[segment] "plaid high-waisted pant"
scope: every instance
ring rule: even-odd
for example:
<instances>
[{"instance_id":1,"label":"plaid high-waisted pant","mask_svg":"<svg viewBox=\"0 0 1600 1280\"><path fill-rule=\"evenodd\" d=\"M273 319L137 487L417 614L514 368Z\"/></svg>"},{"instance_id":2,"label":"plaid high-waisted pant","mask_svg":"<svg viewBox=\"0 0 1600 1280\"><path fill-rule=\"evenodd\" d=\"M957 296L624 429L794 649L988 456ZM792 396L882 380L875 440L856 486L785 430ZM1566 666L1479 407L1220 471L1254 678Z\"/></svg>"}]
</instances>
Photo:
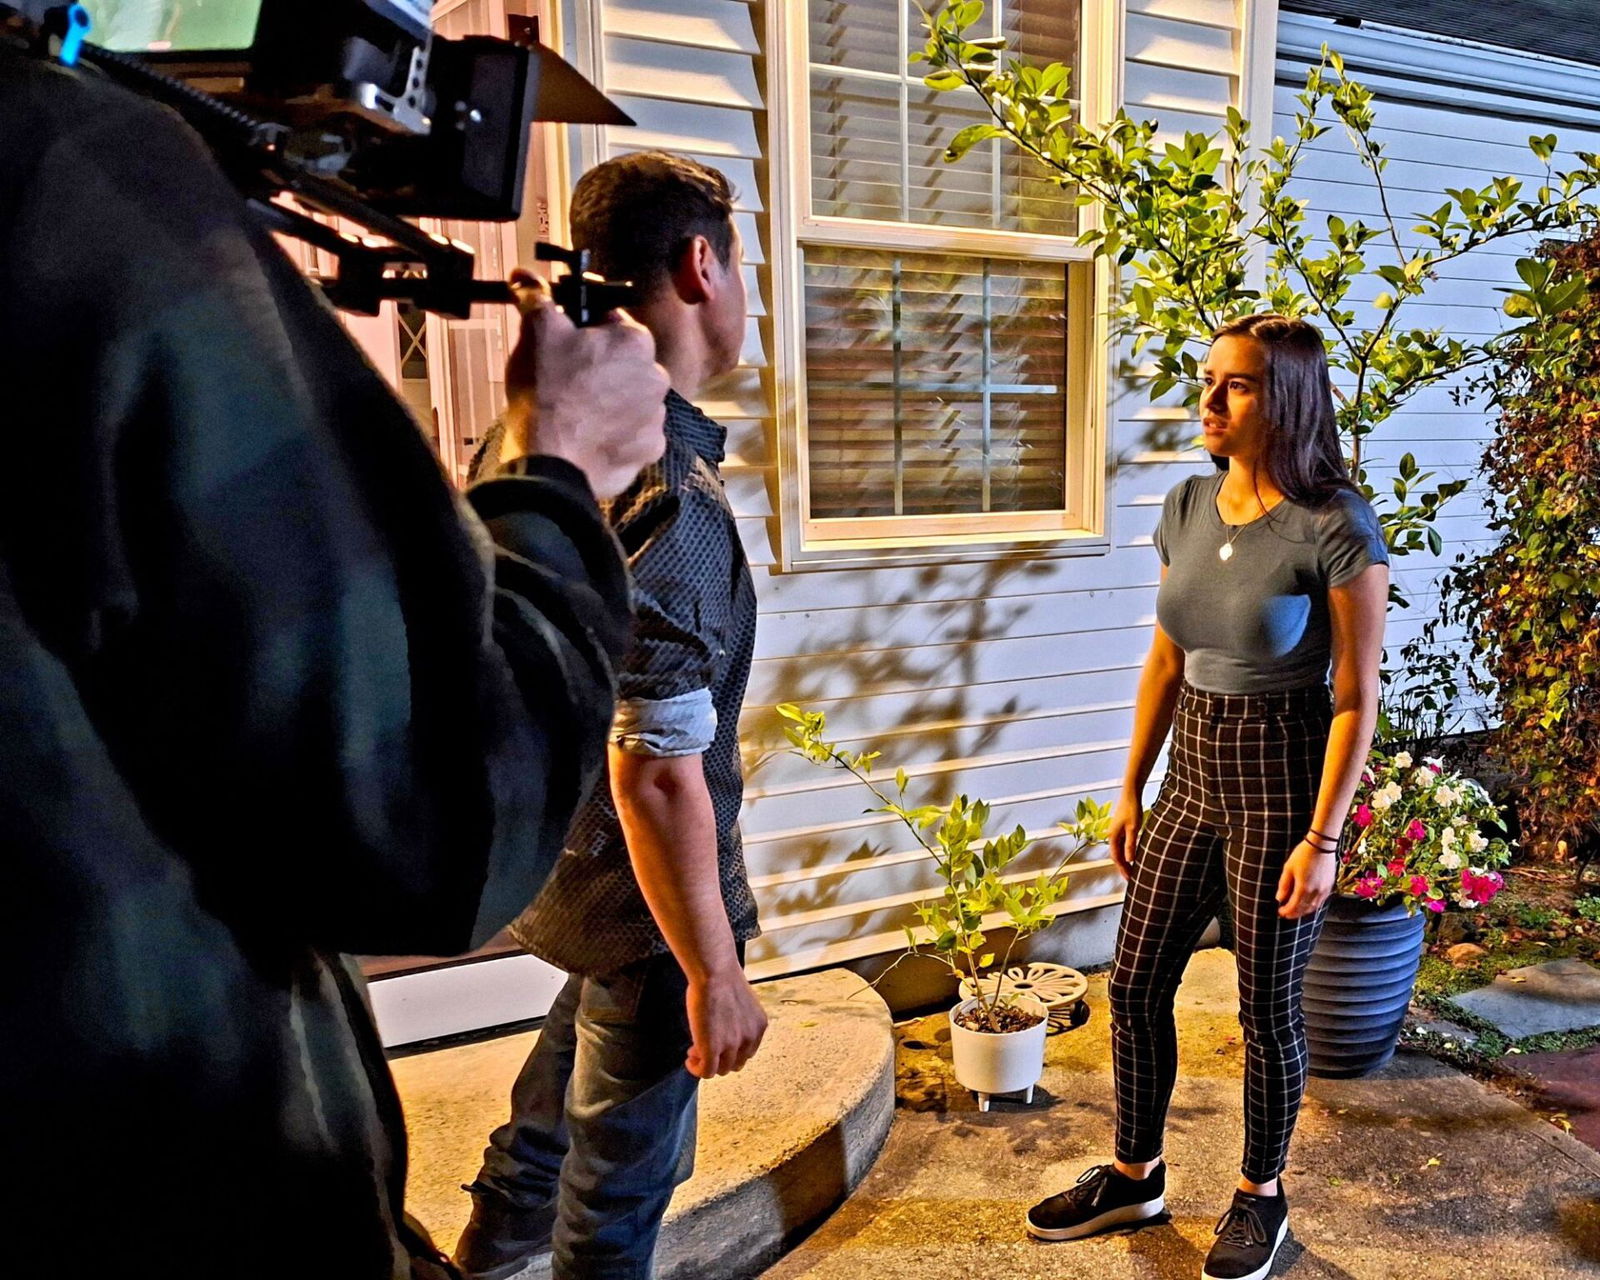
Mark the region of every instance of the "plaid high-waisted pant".
<instances>
[{"instance_id":1,"label":"plaid high-waisted pant","mask_svg":"<svg viewBox=\"0 0 1600 1280\"><path fill-rule=\"evenodd\" d=\"M1331 700L1327 687L1261 694L1218 694L1184 684L1176 707L1168 769L1157 800L1142 824L1119 931L1109 991L1116 1098L1116 1157L1128 1163L1149 1161L1161 1155L1166 1116L1179 1062L1173 1011L1175 992L1198 939L1226 897L1232 908L1245 1055L1245 1147L1241 1173L1249 1180L1264 1183L1281 1173L1306 1081L1307 1053L1301 1005L1302 976L1321 925L1322 913L1291 920L1279 917L1276 891L1285 861L1312 821L1331 720Z\"/></svg>"}]
</instances>

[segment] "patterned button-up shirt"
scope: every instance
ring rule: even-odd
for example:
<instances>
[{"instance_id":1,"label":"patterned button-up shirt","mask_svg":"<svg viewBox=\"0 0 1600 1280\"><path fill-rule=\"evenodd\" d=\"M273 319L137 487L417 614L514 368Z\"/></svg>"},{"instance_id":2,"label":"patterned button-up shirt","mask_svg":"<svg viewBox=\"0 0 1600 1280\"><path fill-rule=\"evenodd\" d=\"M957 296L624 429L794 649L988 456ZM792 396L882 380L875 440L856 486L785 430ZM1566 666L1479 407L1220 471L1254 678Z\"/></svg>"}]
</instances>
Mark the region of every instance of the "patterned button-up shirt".
<instances>
[{"instance_id":1,"label":"patterned button-up shirt","mask_svg":"<svg viewBox=\"0 0 1600 1280\"><path fill-rule=\"evenodd\" d=\"M716 822L721 894L736 940L745 941L760 933L737 825L743 787L737 725L752 659L756 614L753 583L717 466L724 457L726 430L674 392L667 399L666 448L663 458L607 507L607 515L626 555L633 578L637 621L633 641L618 673L619 704L612 740L626 751L655 756L701 755ZM543 892L511 930L527 950L571 972L602 974L668 950L635 880L609 787L602 781L572 826L565 850Z\"/></svg>"}]
</instances>

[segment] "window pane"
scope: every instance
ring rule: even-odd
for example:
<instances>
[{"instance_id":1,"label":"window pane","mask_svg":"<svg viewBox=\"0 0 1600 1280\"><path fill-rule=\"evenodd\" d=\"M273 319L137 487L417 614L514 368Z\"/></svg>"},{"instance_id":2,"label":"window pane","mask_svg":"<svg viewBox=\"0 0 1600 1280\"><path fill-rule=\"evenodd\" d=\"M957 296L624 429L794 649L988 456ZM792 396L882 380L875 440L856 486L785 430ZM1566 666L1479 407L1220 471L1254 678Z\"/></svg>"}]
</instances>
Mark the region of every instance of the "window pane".
<instances>
[{"instance_id":1,"label":"window pane","mask_svg":"<svg viewBox=\"0 0 1600 1280\"><path fill-rule=\"evenodd\" d=\"M1063 510L1065 504L1066 268L1063 264L813 247L805 251L810 518L822 518Z\"/></svg>"},{"instance_id":2,"label":"window pane","mask_svg":"<svg viewBox=\"0 0 1600 1280\"><path fill-rule=\"evenodd\" d=\"M897 76L903 72L903 43L908 37L903 14L904 0L811 0L809 13L810 59L815 64L849 67Z\"/></svg>"},{"instance_id":3,"label":"window pane","mask_svg":"<svg viewBox=\"0 0 1600 1280\"><path fill-rule=\"evenodd\" d=\"M877 220L902 221L903 195L900 113L904 87L901 83L813 70L811 96L813 201L816 211Z\"/></svg>"},{"instance_id":4,"label":"window pane","mask_svg":"<svg viewBox=\"0 0 1600 1280\"><path fill-rule=\"evenodd\" d=\"M1072 235L1077 231L1076 209L1069 196L1047 179L1038 164L1001 141L980 144L953 166L942 159L943 149L961 128L991 118L978 97L966 92L938 93L921 84L921 66L905 60L926 43L919 5L912 0L809 0L811 81L812 209L818 215L970 227L991 227L1037 234ZM974 35L1004 34L1012 51L1037 65L1063 60L1077 70L1080 0L992 0Z\"/></svg>"}]
</instances>

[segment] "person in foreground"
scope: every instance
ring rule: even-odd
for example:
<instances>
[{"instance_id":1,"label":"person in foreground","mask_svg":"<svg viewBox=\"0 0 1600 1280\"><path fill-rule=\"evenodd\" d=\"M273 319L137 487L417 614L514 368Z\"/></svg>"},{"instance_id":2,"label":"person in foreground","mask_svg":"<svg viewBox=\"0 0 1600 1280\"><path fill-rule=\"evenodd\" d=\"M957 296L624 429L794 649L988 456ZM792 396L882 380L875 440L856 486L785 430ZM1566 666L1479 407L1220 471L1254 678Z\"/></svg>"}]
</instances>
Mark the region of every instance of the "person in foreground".
<instances>
[{"instance_id":1,"label":"person in foreground","mask_svg":"<svg viewBox=\"0 0 1600 1280\"><path fill-rule=\"evenodd\" d=\"M474 1213L456 1249L456 1262L476 1280L515 1276L534 1255L550 1249L554 1280L647 1280L664 1209L692 1162L698 1080L741 1069L762 1040L767 1020L742 969L742 945L759 931L736 824L743 791L736 732L756 630L753 584L718 472L727 433L691 403L708 380L737 366L746 325L746 296L729 186L722 174L680 157L649 151L608 161L585 174L574 191L571 213L574 245L591 251L595 271L639 285L646 300L632 311L650 331L669 377L665 456L606 509L634 576L637 619L635 637L619 671L619 702L609 757L609 790L600 787L580 814L548 885L511 932L527 949L573 975L555 1001L513 1091L511 1120L492 1135L473 1193Z\"/></svg>"},{"instance_id":2,"label":"person in foreground","mask_svg":"<svg viewBox=\"0 0 1600 1280\"><path fill-rule=\"evenodd\" d=\"M1111 822L1111 854L1129 882L1110 981L1116 1124L1114 1159L1028 1211L1027 1230L1043 1240L1066 1240L1157 1217L1164 1209L1163 1131L1178 1064L1173 1002L1184 968L1201 935L1226 899L1232 910L1245 1050L1245 1144L1240 1180L1203 1268L1205 1280L1262 1280L1287 1232L1287 1205L1280 1178L1308 1074L1301 1006L1302 978L1334 881L1340 838L1375 728L1388 577L1386 549L1374 511L1351 483L1338 443L1323 338L1303 320L1257 314L1219 328L1204 366L1201 411L1207 447L1226 469L1180 483L1167 497L1154 541L1163 564L1154 641L1141 676L1124 790ZM1169 768L1152 811L1142 814L1142 789L1171 729Z\"/></svg>"},{"instance_id":3,"label":"person in foreground","mask_svg":"<svg viewBox=\"0 0 1600 1280\"><path fill-rule=\"evenodd\" d=\"M629 617L627 575L592 494L615 494L660 452L664 376L647 332L622 319L580 332L534 290L508 376L507 465L462 500L451 492L415 423L225 179L198 138L171 113L94 77L12 51L0 23L0 364L11 462L0 479L0 857L7 872L0 1133L17 1230L6 1248L7 1275L83 1270L181 1280L389 1280L446 1274L446 1261L402 1215L407 1160L398 1101L350 953L452 955L481 944L522 908L548 874L587 781L599 772Z\"/></svg>"}]
</instances>

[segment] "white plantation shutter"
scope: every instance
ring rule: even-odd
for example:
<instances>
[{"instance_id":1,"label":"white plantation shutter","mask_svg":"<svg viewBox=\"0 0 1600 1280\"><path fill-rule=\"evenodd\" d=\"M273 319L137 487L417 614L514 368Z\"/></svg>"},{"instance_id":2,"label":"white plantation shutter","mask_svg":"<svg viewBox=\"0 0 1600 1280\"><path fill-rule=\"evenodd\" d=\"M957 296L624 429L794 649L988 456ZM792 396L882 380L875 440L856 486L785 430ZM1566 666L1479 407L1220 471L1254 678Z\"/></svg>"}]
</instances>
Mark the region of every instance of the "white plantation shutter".
<instances>
[{"instance_id":1,"label":"white plantation shutter","mask_svg":"<svg viewBox=\"0 0 1600 1280\"><path fill-rule=\"evenodd\" d=\"M1005 532L995 517L1029 515L1018 530L1070 524L1072 473L1069 356L1069 324L1072 273L1090 269L1063 249L1079 229L1073 194L1050 181L1036 163L996 140L972 148L958 163L945 163L944 150L959 129L991 118L975 94L934 92L922 84L923 66L908 59L925 45L920 6L910 0L808 0L809 220L800 228L801 290L804 305L806 516L812 535L846 537L958 531L951 518L984 517L986 530ZM1079 64L1080 0L998 0L988 6L979 34L1002 34L1030 62ZM941 229L938 252L911 238L929 226ZM989 249L996 231L1013 234L1007 257Z\"/></svg>"}]
</instances>

